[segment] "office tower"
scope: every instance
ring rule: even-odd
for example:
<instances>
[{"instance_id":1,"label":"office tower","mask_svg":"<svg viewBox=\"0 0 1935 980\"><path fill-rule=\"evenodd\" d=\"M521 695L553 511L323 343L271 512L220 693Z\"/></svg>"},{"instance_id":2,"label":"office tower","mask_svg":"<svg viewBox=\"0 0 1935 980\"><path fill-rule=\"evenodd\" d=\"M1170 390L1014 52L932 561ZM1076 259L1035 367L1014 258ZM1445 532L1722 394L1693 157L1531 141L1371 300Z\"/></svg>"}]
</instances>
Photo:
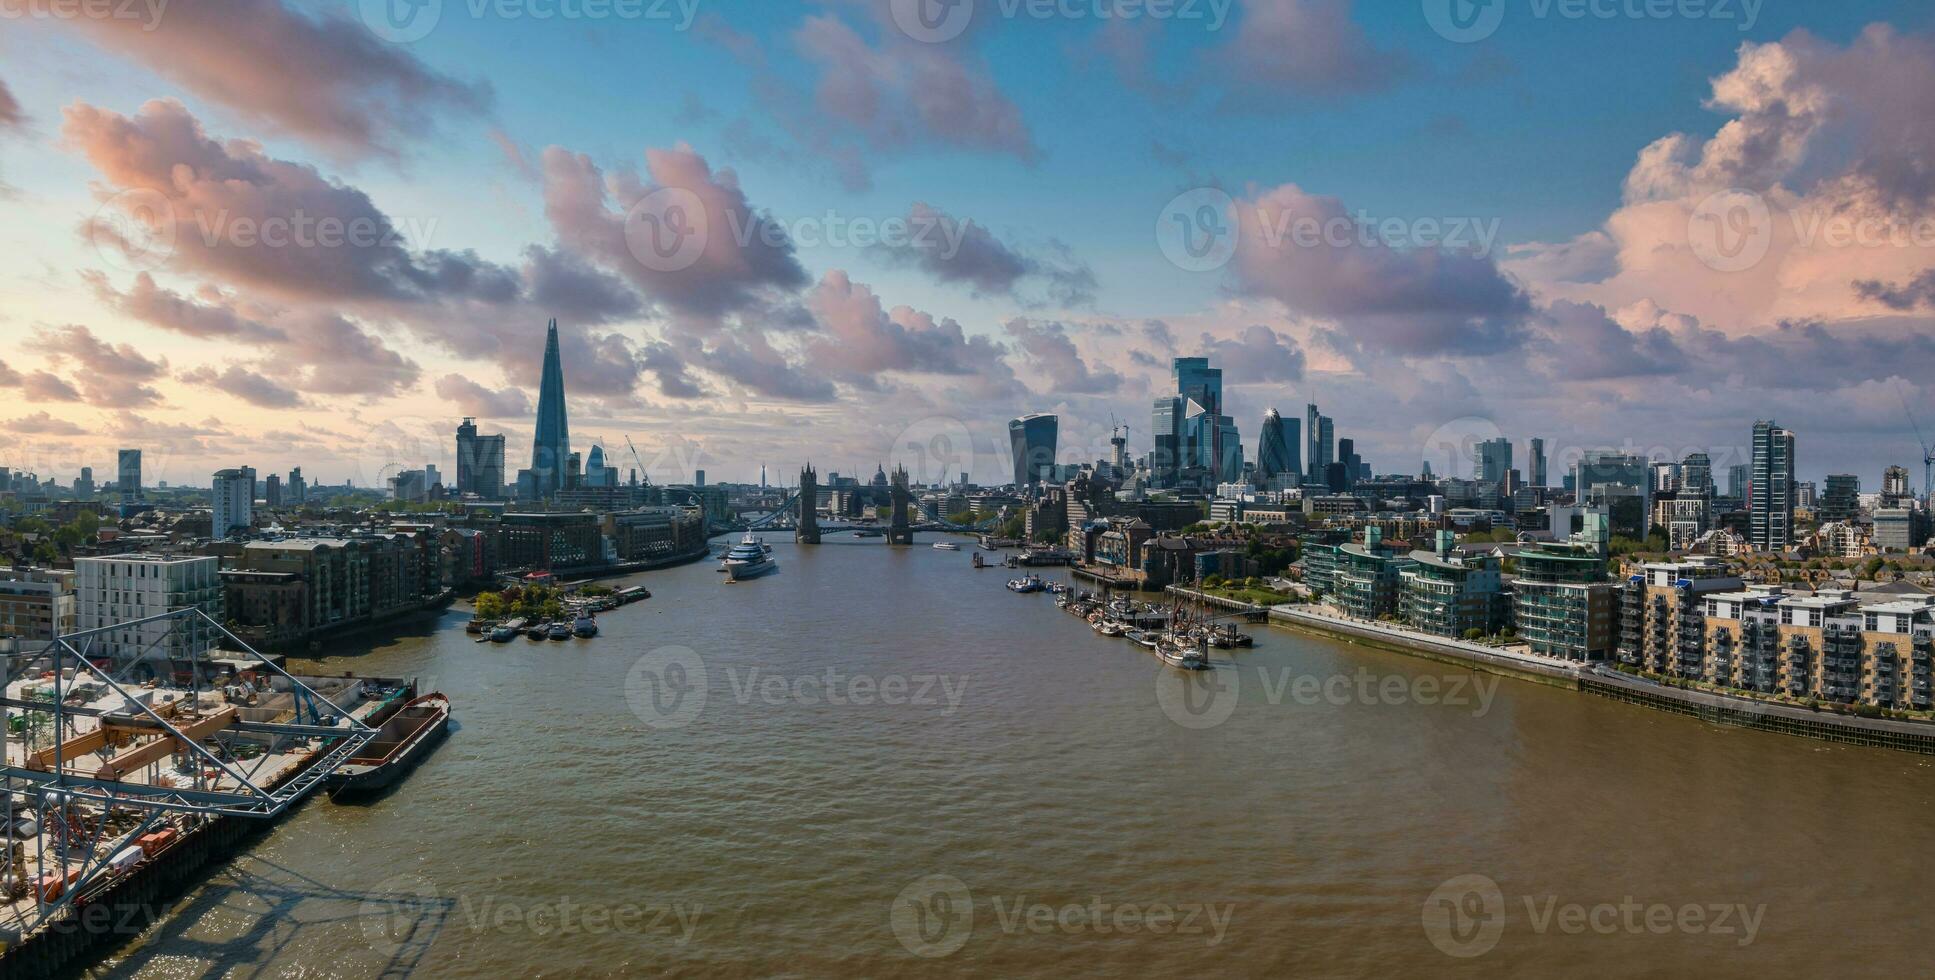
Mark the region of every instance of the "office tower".
<instances>
[{"instance_id":1,"label":"office tower","mask_svg":"<svg viewBox=\"0 0 1935 980\"><path fill-rule=\"evenodd\" d=\"M457 492L459 496L473 494L483 499L492 500L501 497L505 484L505 438L502 434L484 436L478 434L473 418L466 418L457 431Z\"/></svg>"},{"instance_id":2,"label":"office tower","mask_svg":"<svg viewBox=\"0 0 1935 980\"><path fill-rule=\"evenodd\" d=\"M1792 513L1795 502L1795 461L1796 441L1793 433L1768 420L1755 422L1753 433L1749 540L1758 551L1767 552L1784 550L1792 541Z\"/></svg>"},{"instance_id":3,"label":"office tower","mask_svg":"<svg viewBox=\"0 0 1935 980\"><path fill-rule=\"evenodd\" d=\"M141 496L142 474L142 451L138 449L123 449L119 451L117 489L124 501L137 499Z\"/></svg>"},{"instance_id":4,"label":"office tower","mask_svg":"<svg viewBox=\"0 0 1935 980\"><path fill-rule=\"evenodd\" d=\"M1058 417L1051 414L1032 414L1010 421L1009 426L1013 463L1014 483L1018 486L1029 486L1052 480L1056 457L1058 436Z\"/></svg>"},{"instance_id":5,"label":"office tower","mask_svg":"<svg viewBox=\"0 0 1935 980\"><path fill-rule=\"evenodd\" d=\"M1474 449L1475 479L1489 483L1502 483L1513 468L1513 446L1508 439L1502 437L1477 443Z\"/></svg>"},{"instance_id":6,"label":"office tower","mask_svg":"<svg viewBox=\"0 0 1935 980\"><path fill-rule=\"evenodd\" d=\"M1180 428L1185 401L1172 395L1154 399L1152 414L1152 448L1150 456L1151 483L1157 487L1169 487L1175 484L1181 469Z\"/></svg>"},{"instance_id":7,"label":"office tower","mask_svg":"<svg viewBox=\"0 0 1935 980\"><path fill-rule=\"evenodd\" d=\"M1714 492L1711 459L1706 453L1694 452L1685 456L1680 465L1679 492L1684 495L1693 495L1710 498Z\"/></svg>"},{"instance_id":8,"label":"office tower","mask_svg":"<svg viewBox=\"0 0 1935 980\"><path fill-rule=\"evenodd\" d=\"M1819 498L1817 510L1821 521L1847 521L1856 516L1859 508L1859 476L1851 474L1831 474L1826 477L1825 487Z\"/></svg>"},{"instance_id":9,"label":"office tower","mask_svg":"<svg viewBox=\"0 0 1935 980\"><path fill-rule=\"evenodd\" d=\"M264 498L265 506L271 509L279 508L282 503L282 483L279 475L271 474L265 479L264 492Z\"/></svg>"},{"instance_id":10,"label":"office tower","mask_svg":"<svg viewBox=\"0 0 1935 980\"><path fill-rule=\"evenodd\" d=\"M1317 444L1317 460L1321 469L1327 472L1329 466L1336 461L1336 442L1334 430L1334 419L1319 415L1317 422L1318 429Z\"/></svg>"},{"instance_id":11,"label":"office tower","mask_svg":"<svg viewBox=\"0 0 1935 980\"><path fill-rule=\"evenodd\" d=\"M1643 538L1647 535L1651 506L1652 487L1650 462L1642 456L1606 451L1588 451L1578 462L1572 482L1578 502L1589 507L1604 508L1614 532L1628 537Z\"/></svg>"},{"instance_id":12,"label":"office tower","mask_svg":"<svg viewBox=\"0 0 1935 980\"><path fill-rule=\"evenodd\" d=\"M1545 488L1547 484L1547 460L1543 438L1532 438L1530 442L1530 486L1537 488Z\"/></svg>"},{"instance_id":13,"label":"office tower","mask_svg":"<svg viewBox=\"0 0 1935 980\"><path fill-rule=\"evenodd\" d=\"M1175 358L1172 367L1172 376L1175 386L1175 393L1182 398L1193 400L1210 411L1220 413L1223 406L1223 386L1221 369L1209 367L1208 358Z\"/></svg>"},{"instance_id":14,"label":"office tower","mask_svg":"<svg viewBox=\"0 0 1935 980\"><path fill-rule=\"evenodd\" d=\"M564 382L562 370L557 322L554 318L548 324L530 472L535 479L537 496L548 499L569 485L570 444Z\"/></svg>"},{"instance_id":15,"label":"office tower","mask_svg":"<svg viewBox=\"0 0 1935 980\"><path fill-rule=\"evenodd\" d=\"M1745 504L1750 499L1751 469L1748 464L1732 464L1729 469L1729 496Z\"/></svg>"},{"instance_id":16,"label":"office tower","mask_svg":"<svg viewBox=\"0 0 1935 980\"><path fill-rule=\"evenodd\" d=\"M1903 466L1891 465L1886 468L1883 475L1881 493L1882 498L1881 506L1889 508L1904 506L1912 500L1908 480L1908 472Z\"/></svg>"},{"instance_id":17,"label":"office tower","mask_svg":"<svg viewBox=\"0 0 1935 980\"><path fill-rule=\"evenodd\" d=\"M1337 460L1326 467L1327 482L1334 491L1343 492L1353 487L1359 478L1362 467L1361 459L1356 452L1354 439L1345 438L1337 440Z\"/></svg>"},{"instance_id":18,"label":"office tower","mask_svg":"<svg viewBox=\"0 0 1935 980\"><path fill-rule=\"evenodd\" d=\"M254 498L255 472L251 467L224 469L213 476L213 512L210 535L217 539L227 537L233 530L250 528L252 521L252 507Z\"/></svg>"},{"instance_id":19,"label":"office tower","mask_svg":"<svg viewBox=\"0 0 1935 980\"><path fill-rule=\"evenodd\" d=\"M90 499L96 491L96 486L93 476L93 471L91 467L82 467L80 473L74 484L74 490L77 497L81 499Z\"/></svg>"},{"instance_id":20,"label":"office tower","mask_svg":"<svg viewBox=\"0 0 1935 980\"><path fill-rule=\"evenodd\" d=\"M1307 404L1304 428L1305 444L1304 461L1308 482L1316 483L1321 473L1321 454L1318 448L1318 440L1320 436L1320 414L1316 404Z\"/></svg>"},{"instance_id":21,"label":"office tower","mask_svg":"<svg viewBox=\"0 0 1935 980\"><path fill-rule=\"evenodd\" d=\"M291 469L288 481L287 496L292 504L299 506L306 502L308 485L302 474L300 466Z\"/></svg>"},{"instance_id":22,"label":"office tower","mask_svg":"<svg viewBox=\"0 0 1935 980\"><path fill-rule=\"evenodd\" d=\"M695 470L694 486L701 488L706 487L706 472L703 468Z\"/></svg>"},{"instance_id":23,"label":"office tower","mask_svg":"<svg viewBox=\"0 0 1935 980\"><path fill-rule=\"evenodd\" d=\"M1127 434L1125 429L1119 426L1112 429L1110 442L1111 446L1111 465L1115 475L1119 478L1127 471L1128 463L1126 450ZM966 484L966 474L963 474L962 484Z\"/></svg>"},{"instance_id":24,"label":"office tower","mask_svg":"<svg viewBox=\"0 0 1935 980\"><path fill-rule=\"evenodd\" d=\"M1275 409L1270 409L1264 417L1259 441L1256 473L1259 484L1265 487L1291 487L1301 484L1303 476L1299 424L1297 419L1284 420Z\"/></svg>"},{"instance_id":25,"label":"office tower","mask_svg":"<svg viewBox=\"0 0 1935 980\"><path fill-rule=\"evenodd\" d=\"M609 467L603 446L595 444L591 448L587 461L582 484L589 488L614 488L618 486L618 472L615 467Z\"/></svg>"}]
</instances>

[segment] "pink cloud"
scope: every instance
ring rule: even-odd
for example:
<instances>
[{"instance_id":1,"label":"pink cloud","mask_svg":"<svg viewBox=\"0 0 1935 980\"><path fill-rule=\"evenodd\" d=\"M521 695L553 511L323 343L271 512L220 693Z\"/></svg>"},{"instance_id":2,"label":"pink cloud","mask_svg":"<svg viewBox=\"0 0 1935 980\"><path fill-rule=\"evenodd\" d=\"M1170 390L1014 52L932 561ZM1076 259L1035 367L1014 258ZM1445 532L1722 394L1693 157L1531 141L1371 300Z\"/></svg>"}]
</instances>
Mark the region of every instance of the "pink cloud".
<instances>
[{"instance_id":1,"label":"pink cloud","mask_svg":"<svg viewBox=\"0 0 1935 980\"><path fill-rule=\"evenodd\" d=\"M439 113L482 114L493 100L488 86L457 81L428 67L402 46L386 43L340 11L313 18L276 0L196 0L169 5L159 21L112 17L71 19L105 47L133 58L202 96L286 133L302 137L338 154L394 153L397 141L430 131Z\"/></svg>"}]
</instances>

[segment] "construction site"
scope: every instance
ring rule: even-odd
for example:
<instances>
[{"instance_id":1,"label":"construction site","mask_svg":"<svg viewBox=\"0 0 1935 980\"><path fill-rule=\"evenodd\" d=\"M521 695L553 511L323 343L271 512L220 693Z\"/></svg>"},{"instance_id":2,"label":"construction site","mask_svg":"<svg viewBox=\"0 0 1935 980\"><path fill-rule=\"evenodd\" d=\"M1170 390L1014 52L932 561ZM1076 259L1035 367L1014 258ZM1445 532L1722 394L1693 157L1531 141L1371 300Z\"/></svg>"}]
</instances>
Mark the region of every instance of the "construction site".
<instances>
[{"instance_id":1,"label":"construction site","mask_svg":"<svg viewBox=\"0 0 1935 980\"><path fill-rule=\"evenodd\" d=\"M129 923L147 923L204 866L320 788L340 767L379 746L383 724L416 695L414 682L391 679L295 676L276 659L256 652L196 608L60 637L42 651L0 661L0 838L7 852L0 873L0 976L43 975L79 965L91 954L133 937Z\"/></svg>"}]
</instances>

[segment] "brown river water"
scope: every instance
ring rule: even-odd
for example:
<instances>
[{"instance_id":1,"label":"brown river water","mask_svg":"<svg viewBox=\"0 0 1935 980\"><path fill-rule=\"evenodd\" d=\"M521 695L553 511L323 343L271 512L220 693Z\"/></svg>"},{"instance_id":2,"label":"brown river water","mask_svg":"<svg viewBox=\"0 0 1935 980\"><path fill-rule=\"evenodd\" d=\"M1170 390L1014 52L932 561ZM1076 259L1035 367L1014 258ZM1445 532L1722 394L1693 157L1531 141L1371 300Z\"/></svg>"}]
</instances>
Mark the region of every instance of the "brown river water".
<instances>
[{"instance_id":1,"label":"brown river water","mask_svg":"<svg viewBox=\"0 0 1935 980\"><path fill-rule=\"evenodd\" d=\"M1736 729L1262 626L1254 649L1216 652L1216 671L1186 676L1058 611L1048 596L1009 594L1006 570L973 571L968 554L837 539L813 549L775 541L776 575L728 586L711 561L636 577L656 598L606 614L594 641L473 644L460 611L293 667L417 678L454 698L457 721L449 739L396 792L366 807L311 800L216 870L168 916L96 969L98 976L182 977L827 976L970 975L1147 976L1206 970L1235 975L1806 975L1925 971L1935 814L1935 760Z\"/></svg>"}]
</instances>

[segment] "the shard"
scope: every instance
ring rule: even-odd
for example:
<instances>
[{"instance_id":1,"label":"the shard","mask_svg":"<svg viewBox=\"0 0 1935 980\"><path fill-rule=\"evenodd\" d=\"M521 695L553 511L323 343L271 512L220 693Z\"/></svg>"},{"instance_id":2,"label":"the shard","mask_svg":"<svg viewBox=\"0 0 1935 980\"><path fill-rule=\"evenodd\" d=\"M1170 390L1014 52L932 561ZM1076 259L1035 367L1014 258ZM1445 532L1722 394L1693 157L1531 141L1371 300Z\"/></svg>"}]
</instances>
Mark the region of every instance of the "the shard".
<instances>
[{"instance_id":1,"label":"the shard","mask_svg":"<svg viewBox=\"0 0 1935 980\"><path fill-rule=\"evenodd\" d=\"M567 465L570 457L570 444L557 323L553 318L548 327L536 421L536 430L530 469L537 482L539 494L544 497L552 497L565 486Z\"/></svg>"}]
</instances>

